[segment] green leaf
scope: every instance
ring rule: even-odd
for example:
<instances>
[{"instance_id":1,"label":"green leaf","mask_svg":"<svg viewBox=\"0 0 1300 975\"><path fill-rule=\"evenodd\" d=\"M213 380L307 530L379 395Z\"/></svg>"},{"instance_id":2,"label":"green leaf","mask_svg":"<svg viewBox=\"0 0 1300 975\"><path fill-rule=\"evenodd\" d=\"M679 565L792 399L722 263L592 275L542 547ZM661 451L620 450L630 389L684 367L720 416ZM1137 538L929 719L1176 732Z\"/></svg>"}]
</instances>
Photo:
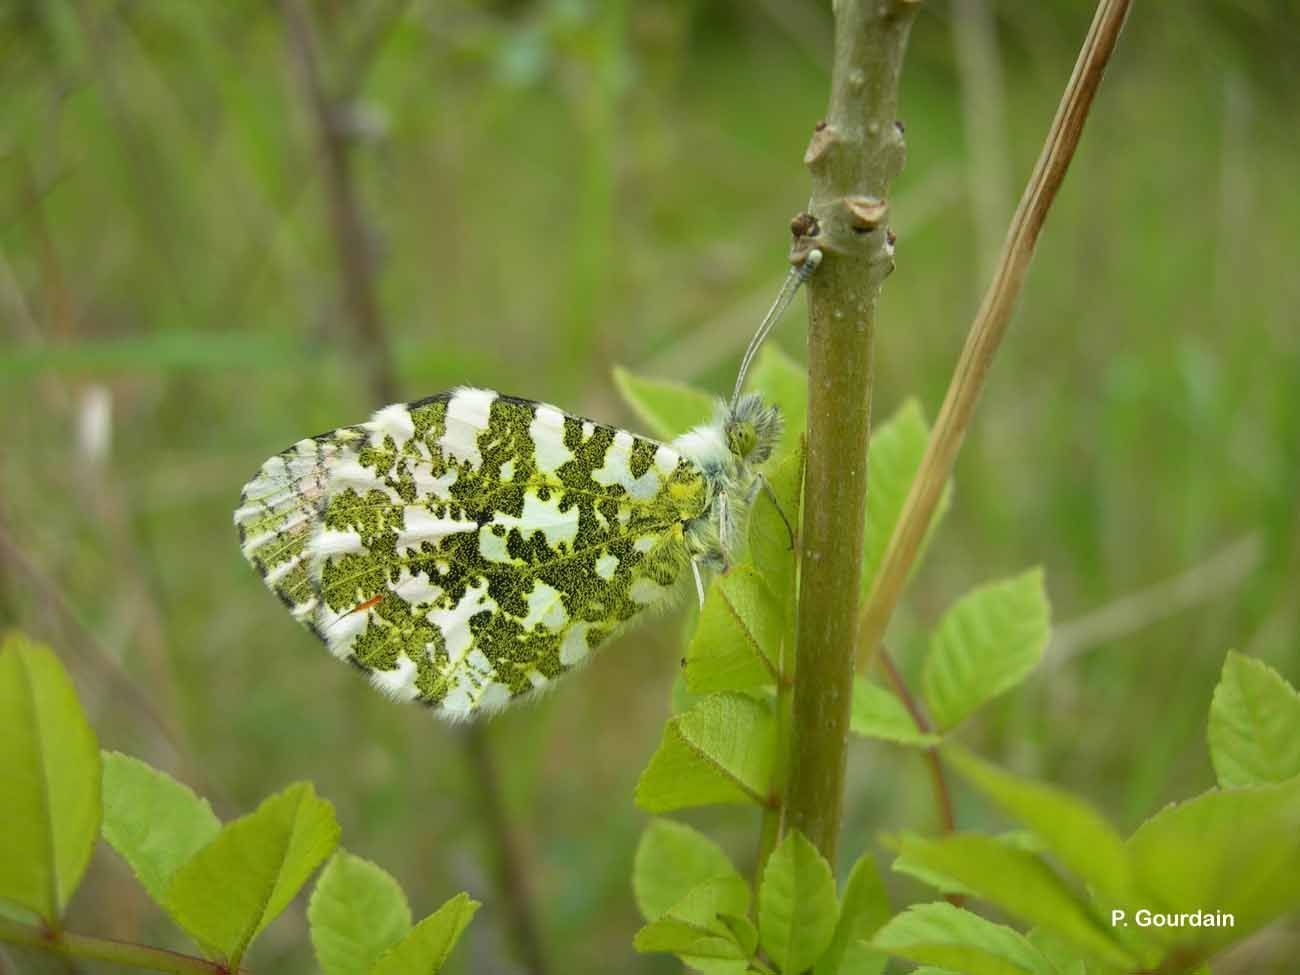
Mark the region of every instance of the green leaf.
<instances>
[{"instance_id":1,"label":"green leaf","mask_svg":"<svg viewBox=\"0 0 1300 975\"><path fill-rule=\"evenodd\" d=\"M972 897L976 894L963 883L952 876L934 868L923 862L919 862L900 852L891 865L891 869L895 872L909 876L945 895L956 895L962 897ZM886 838L886 845L896 849L901 841L895 838Z\"/></svg>"},{"instance_id":2,"label":"green leaf","mask_svg":"<svg viewBox=\"0 0 1300 975\"><path fill-rule=\"evenodd\" d=\"M640 953L667 952L677 954L688 966L717 975L743 972L752 953L748 932L737 928L736 919L742 918L748 908L749 890L743 879L737 875L712 878L695 886L659 918L642 928L634 938L634 948Z\"/></svg>"},{"instance_id":3,"label":"green leaf","mask_svg":"<svg viewBox=\"0 0 1300 975\"><path fill-rule=\"evenodd\" d=\"M771 493L760 491L755 501L749 523L750 557L757 571L776 598L786 624L786 641L793 641L796 562L795 533L799 532L804 453L801 448L768 466L766 474Z\"/></svg>"},{"instance_id":4,"label":"green leaf","mask_svg":"<svg viewBox=\"0 0 1300 975\"><path fill-rule=\"evenodd\" d=\"M666 819L655 819L650 822L643 833L635 857L633 875L634 895L643 917L650 922L662 916L675 904L681 901L689 891L704 881L729 877L742 880L724 851L709 838L687 825Z\"/></svg>"},{"instance_id":5,"label":"green leaf","mask_svg":"<svg viewBox=\"0 0 1300 975\"><path fill-rule=\"evenodd\" d=\"M642 775L636 789L636 803L647 811L660 812L715 803L767 803L775 741L775 725L769 706L740 694L716 694L704 699L689 711L668 721L659 747Z\"/></svg>"},{"instance_id":6,"label":"green leaf","mask_svg":"<svg viewBox=\"0 0 1300 975\"><path fill-rule=\"evenodd\" d=\"M802 973L815 963L831 943L839 915L834 880L830 866L812 843L797 830L790 830L768 859L759 891L758 915L760 939L765 951L785 973Z\"/></svg>"},{"instance_id":7,"label":"green leaf","mask_svg":"<svg viewBox=\"0 0 1300 975\"><path fill-rule=\"evenodd\" d=\"M720 975L745 972L749 957L733 932L718 921L718 930L700 927L689 923L666 917L642 928L634 938L633 948L640 953L671 953L676 955L687 965L694 969Z\"/></svg>"},{"instance_id":8,"label":"green leaf","mask_svg":"<svg viewBox=\"0 0 1300 975\"><path fill-rule=\"evenodd\" d=\"M1019 576L974 590L948 610L934 633L922 673L923 692L936 723L943 731L952 728L985 702L1018 684L1040 660L1049 633L1049 608L1044 589L1041 569L1033 569Z\"/></svg>"},{"instance_id":9,"label":"green leaf","mask_svg":"<svg viewBox=\"0 0 1300 975\"><path fill-rule=\"evenodd\" d=\"M1028 939L1051 963L1060 975L1089 975L1088 966L1075 949L1050 932L1035 928L1026 935ZM1095 975L1103 975L1099 970ZM1124 972L1131 970L1125 967Z\"/></svg>"},{"instance_id":10,"label":"green leaf","mask_svg":"<svg viewBox=\"0 0 1300 975\"><path fill-rule=\"evenodd\" d=\"M851 719L851 730L858 735L919 747L932 747L941 741L940 736L920 731L912 717L897 696L886 689L864 678L859 677L854 679Z\"/></svg>"},{"instance_id":11,"label":"green leaf","mask_svg":"<svg viewBox=\"0 0 1300 975\"><path fill-rule=\"evenodd\" d=\"M1021 778L986 762L950 742L943 748L944 757L966 780L1011 816L1034 832L1066 867L1087 883L1111 899L1122 900L1131 892L1131 875L1128 856L1122 840L1105 819L1087 803L1055 787Z\"/></svg>"},{"instance_id":12,"label":"green leaf","mask_svg":"<svg viewBox=\"0 0 1300 975\"><path fill-rule=\"evenodd\" d=\"M687 648L685 674L688 688L694 692L742 690L775 684L784 628L784 620L780 605L751 565L739 565L719 577L710 588L694 635Z\"/></svg>"},{"instance_id":13,"label":"green leaf","mask_svg":"<svg viewBox=\"0 0 1300 975\"><path fill-rule=\"evenodd\" d=\"M1211 792L1162 810L1142 825L1129 840L1128 848L1143 896L1130 900L1130 924L1138 920L1133 912L1140 907L1163 913L1227 912L1235 917L1233 927L1145 927L1145 935L1166 944L1193 944L1216 949L1239 940L1275 918L1300 908L1300 777L1281 784Z\"/></svg>"},{"instance_id":14,"label":"green leaf","mask_svg":"<svg viewBox=\"0 0 1300 975\"><path fill-rule=\"evenodd\" d=\"M893 871L913 877L945 894L953 894L970 897L978 896L976 892L955 877L928 864L914 859L901 852L892 865ZM1041 854L1045 848L1040 838L1026 830L1011 830L992 837L995 841L1012 849L1031 854ZM898 849L902 839L893 839L893 848Z\"/></svg>"},{"instance_id":15,"label":"green leaf","mask_svg":"<svg viewBox=\"0 0 1300 975\"><path fill-rule=\"evenodd\" d=\"M929 436L929 429L919 403L909 399L884 423L872 432L870 449L862 582L864 596L868 592L878 570L891 536L899 520L905 500L917 473ZM912 571L920 565L925 548L951 503L952 485L950 480L943 490Z\"/></svg>"},{"instance_id":16,"label":"green leaf","mask_svg":"<svg viewBox=\"0 0 1300 975\"><path fill-rule=\"evenodd\" d=\"M441 970L454 947L481 905L463 892L449 899L435 912L418 923L404 939L385 952L370 970L370 975L434 975Z\"/></svg>"},{"instance_id":17,"label":"green leaf","mask_svg":"<svg viewBox=\"0 0 1300 975\"><path fill-rule=\"evenodd\" d=\"M175 779L139 760L116 752L105 752L103 756L104 838L127 863L155 902L162 904L169 883L176 871L221 832L221 823L207 802Z\"/></svg>"},{"instance_id":18,"label":"green leaf","mask_svg":"<svg viewBox=\"0 0 1300 975\"><path fill-rule=\"evenodd\" d=\"M785 421L782 438L774 454L778 459L797 449L806 427L807 415L807 374L805 369L786 354L775 343L769 342L760 351L749 381L750 387L761 394L767 402L779 408Z\"/></svg>"},{"instance_id":19,"label":"green leaf","mask_svg":"<svg viewBox=\"0 0 1300 975\"><path fill-rule=\"evenodd\" d=\"M903 836L899 858L906 861L905 871L919 867L956 880L965 890L1027 921L1053 931L1099 959L1113 965L1132 967L1137 961L1115 941L1090 907L1078 896L1038 857L988 836L958 833L935 839L927 839L911 834Z\"/></svg>"},{"instance_id":20,"label":"green leaf","mask_svg":"<svg viewBox=\"0 0 1300 975\"><path fill-rule=\"evenodd\" d=\"M816 963L813 975L879 975L887 961L885 956L868 948L865 944L890 917L891 911L887 893L874 860L870 854L865 854L853 865L842 895L839 916L830 944Z\"/></svg>"},{"instance_id":21,"label":"green leaf","mask_svg":"<svg viewBox=\"0 0 1300 975\"><path fill-rule=\"evenodd\" d=\"M310 783L298 783L265 800L255 812L226 825L217 837L177 870L168 887L164 906L176 922L210 954L236 969L251 941L283 910L312 873L336 848L340 831L331 804L317 797Z\"/></svg>"},{"instance_id":22,"label":"green leaf","mask_svg":"<svg viewBox=\"0 0 1300 975\"><path fill-rule=\"evenodd\" d=\"M746 958L752 958L758 948L758 935L757 930L753 923L745 916L719 912L718 919L729 928Z\"/></svg>"},{"instance_id":23,"label":"green leaf","mask_svg":"<svg viewBox=\"0 0 1300 975\"><path fill-rule=\"evenodd\" d=\"M412 919L405 895L395 879L377 865L341 849L331 859L323 871L312 894L307 914L316 957L324 975L367 975L381 955L404 938L411 929Z\"/></svg>"},{"instance_id":24,"label":"green leaf","mask_svg":"<svg viewBox=\"0 0 1300 975\"><path fill-rule=\"evenodd\" d=\"M1279 783L1300 774L1300 696L1278 673L1261 661L1231 651L1225 661L1220 681L1215 691L1210 711L1208 734L1211 756L1220 785L1227 787Z\"/></svg>"},{"instance_id":25,"label":"green leaf","mask_svg":"<svg viewBox=\"0 0 1300 975\"><path fill-rule=\"evenodd\" d=\"M877 933L872 943L876 947L912 961L953 969L968 975L1057 975L1050 963L1025 937L1009 927L996 924L970 912L945 903L915 905L892 919Z\"/></svg>"},{"instance_id":26,"label":"green leaf","mask_svg":"<svg viewBox=\"0 0 1300 975\"><path fill-rule=\"evenodd\" d=\"M714 927L718 930L730 930L725 923L718 926L720 915L743 916L748 911L750 895L748 886L744 879L734 872L713 877L696 884L664 912L660 919L670 919L702 927Z\"/></svg>"},{"instance_id":27,"label":"green leaf","mask_svg":"<svg viewBox=\"0 0 1300 975\"><path fill-rule=\"evenodd\" d=\"M651 434L662 439L671 439L695 426L710 421L718 402L716 398L694 388L677 382L640 377L620 367L616 367L613 372L615 384L624 400L647 426Z\"/></svg>"},{"instance_id":28,"label":"green leaf","mask_svg":"<svg viewBox=\"0 0 1300 975\"><path fill-rule=\"evenodd\" d=\"M35 912L51 924L56 924L84 874L98 834L101 811L100 757L96 738L82 711L73 685L54 653L18 633L9 633L0 648L0 780L3 784L2 813L4 824L0 831L0 896Z\"/></svg>"}]
</instances>

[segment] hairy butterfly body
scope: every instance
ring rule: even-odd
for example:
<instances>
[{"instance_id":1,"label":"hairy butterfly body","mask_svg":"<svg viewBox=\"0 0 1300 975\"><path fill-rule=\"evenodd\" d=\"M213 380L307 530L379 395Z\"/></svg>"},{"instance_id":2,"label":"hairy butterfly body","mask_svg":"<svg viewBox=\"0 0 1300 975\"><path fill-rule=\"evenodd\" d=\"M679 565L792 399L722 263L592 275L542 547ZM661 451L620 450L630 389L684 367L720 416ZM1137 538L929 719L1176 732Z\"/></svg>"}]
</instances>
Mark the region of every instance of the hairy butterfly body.
<instances>
[{"instance_id":1,"label":"hairy butterfly body","mask_svg":"<svg viewBox=\"0 0 1300 975\"><path fill-rule=\"evenodd\" d=\"M724 568L736 547L761 480L758 470L780 437L781 415L755 395L736 395L706 423L665 444L565 413L552 406L473 388L461 388L414 403L382 408L367 422L301 441L267 461L245 488L235 517L245 556L295 617L325 642L332 654L365 670L374 684L397 699L421 701L453 721L492 712L551 683L648 610L669 603L693 578L702 599L701 570Z\"/></svg>"}]
</instances>

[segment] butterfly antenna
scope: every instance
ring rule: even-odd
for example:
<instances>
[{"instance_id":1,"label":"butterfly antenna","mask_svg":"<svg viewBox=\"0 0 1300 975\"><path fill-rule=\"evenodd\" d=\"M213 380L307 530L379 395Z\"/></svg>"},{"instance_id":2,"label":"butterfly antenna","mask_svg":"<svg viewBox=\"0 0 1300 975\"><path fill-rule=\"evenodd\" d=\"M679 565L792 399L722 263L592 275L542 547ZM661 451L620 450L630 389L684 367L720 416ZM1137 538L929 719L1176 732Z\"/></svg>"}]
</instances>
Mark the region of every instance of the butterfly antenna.
<instances>
[{"instance_id":1,"label":"butterfly antenna","mask_svg":"<svg viewBox=\"0 0 1300 975\"><path fill-rule=\"evenodd\" d=\"M748 370L755 356L773 327L777 324L796 295L799 288L811 275L822 260L822 251L812 248L799 266L792 268L787 275L779 292L750 341L742 359L730 404L733 412L737 406Z\"/></svg>"}]
</instances>

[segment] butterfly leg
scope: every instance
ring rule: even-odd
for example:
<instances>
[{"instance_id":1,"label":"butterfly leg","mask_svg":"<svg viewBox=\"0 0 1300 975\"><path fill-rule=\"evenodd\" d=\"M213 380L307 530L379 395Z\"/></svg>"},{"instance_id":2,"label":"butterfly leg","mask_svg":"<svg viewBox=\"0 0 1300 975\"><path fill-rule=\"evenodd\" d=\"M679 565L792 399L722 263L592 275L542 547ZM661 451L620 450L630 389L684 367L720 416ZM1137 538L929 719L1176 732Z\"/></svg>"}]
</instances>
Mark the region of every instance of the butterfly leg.
<instances>
[{"instance_id":1,"label":"butterfly leg","mask_svg":"<svg viewBox=\"0 0 1300 975\"><path fill-rule=\"evenodd\" d=\"M691 564L699 602L702 610L705 600L705 590L698 559L692 558Z\"/></svg>"}]
</instances>

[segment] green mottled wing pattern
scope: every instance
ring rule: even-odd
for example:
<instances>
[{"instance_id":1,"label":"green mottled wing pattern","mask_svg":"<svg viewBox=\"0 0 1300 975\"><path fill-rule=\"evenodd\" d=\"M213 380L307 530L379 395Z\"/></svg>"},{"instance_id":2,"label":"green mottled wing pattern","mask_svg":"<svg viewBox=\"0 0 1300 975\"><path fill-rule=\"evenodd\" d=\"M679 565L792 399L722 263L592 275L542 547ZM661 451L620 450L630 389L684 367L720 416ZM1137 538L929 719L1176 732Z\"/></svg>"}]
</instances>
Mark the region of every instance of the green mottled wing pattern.
<instances>
[{"instance_id":1,"label":"green mottled wing pattern","mask_svg":"<svg viewBox=\"0 0 1300 975\"><path fill-rule=\"evenodd\" d=\"M493 711L555 680L643 609L669 599L689 561L682 526L704 514L710 499L702 470L669 446L563 413L555 407L463 387L416 403L386 407L366 423L301 441L268 461L245 487L236 517L245 556L297 619L318 635L334 655L367 670L374 684L397 698L420 700L452 719Z\"/></svg>"}]
</instances>

